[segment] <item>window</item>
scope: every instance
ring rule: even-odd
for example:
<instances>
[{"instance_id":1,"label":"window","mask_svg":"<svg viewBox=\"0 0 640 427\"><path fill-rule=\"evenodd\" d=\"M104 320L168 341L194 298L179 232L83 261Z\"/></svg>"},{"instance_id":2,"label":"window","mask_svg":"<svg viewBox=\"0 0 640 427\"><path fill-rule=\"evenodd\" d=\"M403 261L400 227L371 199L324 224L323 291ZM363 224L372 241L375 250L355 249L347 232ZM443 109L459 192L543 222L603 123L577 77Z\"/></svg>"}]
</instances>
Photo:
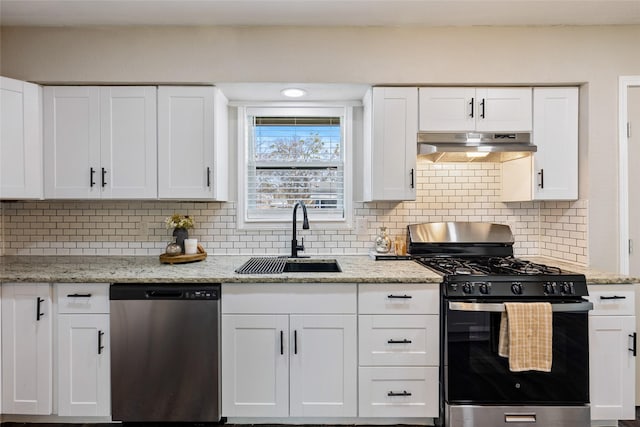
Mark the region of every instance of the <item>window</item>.
<instances>
[{"instance_id":1,"label":"window","mask_svg":"<svg viewBox=\"0 0 640 427\"><path fill-rule=\"evenodd\" d=\"M251 229L251 223L265 224L290 223L293 205L299 200L304 201L311 221L346 223L349 219L346 195L349 191L345 170L348 149L346 137L350 112L349 108L317 107L241 107L242 134L244 151L240 164L242 185L240 198L242 206L240 211L244 214L240 225Z\"/></svg>"}]
</instances>

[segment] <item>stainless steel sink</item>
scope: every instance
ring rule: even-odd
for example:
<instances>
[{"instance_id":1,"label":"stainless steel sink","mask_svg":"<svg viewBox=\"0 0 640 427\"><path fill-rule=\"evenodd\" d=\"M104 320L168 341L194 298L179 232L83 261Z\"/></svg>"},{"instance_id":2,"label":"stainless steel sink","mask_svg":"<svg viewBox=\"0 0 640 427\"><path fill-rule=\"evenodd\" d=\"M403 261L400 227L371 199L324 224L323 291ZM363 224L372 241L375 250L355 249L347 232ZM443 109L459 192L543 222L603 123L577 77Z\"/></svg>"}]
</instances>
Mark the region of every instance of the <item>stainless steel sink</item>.
<instances>
[{"instance_id":1,"label":"stainless steel sink","mask_svg":"<svg viewBox=\"0 0 640 427\"><path fill-rule=\"evenodd\" d=\"M318 259L297 258L293 259L288 259L286 263L285 262L284 272L297 272L302 273L325 272L342 272L342 271L336 259Z\"/></svg>"}]
</instances>

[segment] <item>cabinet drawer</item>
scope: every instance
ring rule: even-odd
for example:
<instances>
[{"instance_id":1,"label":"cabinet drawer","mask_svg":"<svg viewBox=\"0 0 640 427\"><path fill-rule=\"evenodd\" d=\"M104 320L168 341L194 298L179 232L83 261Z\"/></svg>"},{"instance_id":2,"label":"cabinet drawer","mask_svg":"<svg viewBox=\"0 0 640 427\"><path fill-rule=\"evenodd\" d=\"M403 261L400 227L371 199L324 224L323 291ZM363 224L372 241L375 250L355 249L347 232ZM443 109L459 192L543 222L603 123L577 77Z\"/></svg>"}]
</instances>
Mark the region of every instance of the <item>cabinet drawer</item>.
<instances>
[{"instance_id":1,"label":"cabinet drawer","mask_svg":"<svg viewBox=\"0 0 640 427\"><path fill-rule=\"evenodd\" d=\"M588 299L593 303L594 307L590 313L592 316L603 315L635 315L634 306L635 293L631 285L630 289L621 291L617 290L593 290L593 288L589 288L589 295Z\"/></svg>"},{"instance_id":2,"label":"cabinet drawer","mask_svg":"<svg viewBox=\"0 0 640 427\"><path fill-rule=\"evenodd\" d=\"M360 367L359 372L359 417L438 417L438 367L410 367L406 368L388 367Z\"/></svg>"},{"instance_id":3,"label":"cabinet drawer","mask_svg":"<svg viewBox=\"0 0 640 427\"><path fill-rule=\"evenodd\" d=\"M428 365L437 366L439 357L439 316L435 315L359 315L359 359L360 365L371 366L423 366Z\"/></svg>"},{"instance_id":4,"label":"cabinet drawer","mask_svg":"<svg viewBox=\"0 0 640 427\"><path fill-rule=\"evenodd\" d=\"M357 310L356 284L321 284L323 283L313 284L289 283L285 284L263 283L265 284L222 284L222 313L227 314L355 314Z\"/></svg>"},{"instance_id":5,"label":"cabinet drawer","mask_svg":"<svg viewBox=\"0 0 640 427\"><path fill-rule=\"evenodd\" d=\"M358 298L360 314L439 314L439 284L361 284L359 287L359 294Z\"/></svg>"},{"instance_id":6,"label":"cabinet drawer","mask_svg":"<svg viewBox=\"0 0 640 427\"><path fill-rule=\"evenodd\" d=\"M58 313L109 313L109 284L81 283L73 283L65 284L55 284L58 309Z\"/></svg>"}]
</instances>

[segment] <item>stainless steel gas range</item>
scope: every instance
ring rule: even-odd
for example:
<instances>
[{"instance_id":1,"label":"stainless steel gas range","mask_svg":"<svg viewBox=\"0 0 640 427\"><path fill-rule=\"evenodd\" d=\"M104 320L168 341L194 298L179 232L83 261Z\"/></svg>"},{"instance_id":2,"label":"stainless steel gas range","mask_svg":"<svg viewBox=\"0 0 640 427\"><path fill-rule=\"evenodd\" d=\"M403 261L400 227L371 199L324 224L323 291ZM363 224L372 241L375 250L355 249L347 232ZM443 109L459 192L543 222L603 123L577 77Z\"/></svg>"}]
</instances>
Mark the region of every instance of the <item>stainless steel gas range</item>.
<instances>
[{"instance_id":1,"label":"stainless steel gas range","mask_svg":"<svg viewBox=\"0 0 640 427\"><path fill-rule=\"evenodd\" d=\"M579 274L567 273L556 268L513 257L513 234L508 226L498 224L451 222L408 225L408 251L417 262L443 275L441 290L441 341L443 346L441 354L441 424L450 427L494 427L505 426L584 427L590 424L589 393L588 312L593 305L584 298L588 295L585 277ZM508 359L499 355L500 326L505 303L547 302L551 304L552 362L550 372L532 370L514 372L510 370Z\"/></svg>"}]
</instances>

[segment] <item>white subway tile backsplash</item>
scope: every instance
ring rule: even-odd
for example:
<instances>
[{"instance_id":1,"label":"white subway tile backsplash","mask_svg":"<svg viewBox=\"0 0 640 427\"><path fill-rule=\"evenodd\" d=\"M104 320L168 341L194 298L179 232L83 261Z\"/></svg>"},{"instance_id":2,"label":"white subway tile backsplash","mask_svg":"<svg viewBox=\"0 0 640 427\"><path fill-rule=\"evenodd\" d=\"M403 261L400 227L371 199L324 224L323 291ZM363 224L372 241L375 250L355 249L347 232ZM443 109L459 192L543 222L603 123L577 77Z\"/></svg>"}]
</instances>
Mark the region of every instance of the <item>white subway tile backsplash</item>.
<instances>
[{"instance_id":1,"label":"white subway tile backsplash","mask_svg":"<svg viewBox=\"0 0 640 427\"><path fill-rule=\"evenodd\" d=\"M232 202L110 201L25 201L0 203L0 254L11 255L159 255L171 239L171 230L165 229L164 218L176 212L190 215L196 219L196 227L191 232L211 254L285 254L289 252L290 230L236 230L236 204ZM320 225L311 224L311 230L299 230L309 254L367 254L379 226L387 226L391 237L404 234L406 225L413 223L447 221L488 221L511 225L516 238L514 248L516 255L542 255L587 264L587 224L588 204L586 200L553 202L526 202L504 203L499 201L500 187L500 165L492 163L435 164L419 159L417 196L415 201L401 202L354 203L354 218L366 219L367 233L355 235L355 230L323 230Z\"/></svg>"}]
</instances>

